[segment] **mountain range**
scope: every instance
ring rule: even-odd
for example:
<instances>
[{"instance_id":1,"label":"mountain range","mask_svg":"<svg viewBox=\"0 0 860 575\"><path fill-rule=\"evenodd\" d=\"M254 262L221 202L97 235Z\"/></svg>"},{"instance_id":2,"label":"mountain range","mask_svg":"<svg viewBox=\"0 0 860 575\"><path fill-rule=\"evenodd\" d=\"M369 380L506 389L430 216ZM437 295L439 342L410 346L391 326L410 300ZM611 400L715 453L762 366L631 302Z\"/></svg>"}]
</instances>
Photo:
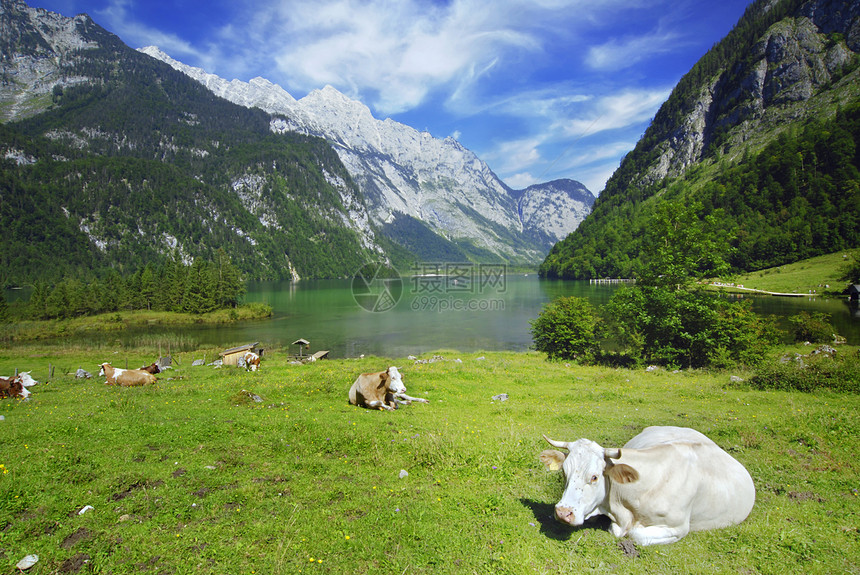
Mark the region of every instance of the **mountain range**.
<instances>
[{"instance_id":1,"label":"mountain range","mask_svg":"<svg viewBox=\"0 0 860 575\"><path fill-rule=\"evenodd\" d=\"M387 224L402 218L417 220L441 236L452 240L462 247L470 244L479 250L470 255L480 256L487 251L514 260L527 259L546 251L572 231L589 213L594 197L582 184L569 180L541 184L522 191L512 191L473 153L451 138L439 139L391 119L376 120L367 106L346 96L329 85L298 100L277 85L258 77L246 83L238 80L229 81L176 61L156 47L150 46L140 51L168 64L198 81L215 94L239 105L263 109L273 115L272 130L279 132L293 132L322 137L332 145L360 188L375 222Z\"/></svg>"},{"instance_id":2,"label":"mountain range","mask_svg":"<svg viewBox=\"0 0 860 575\"><path fill-rule=\"evenodd\" d=\"M557 240L570 233L588 213L595 197L577 181L557 181L519 191L509 189L480 159L451 138L440 139L390 120L376 120L366 106L326 86L298 100L265 79L229 82L176 62L154 48L134 51L83 14L70 19L16 0L0 0L0 160L2 164L0 223L9 233L0 238L0 282L6 284L140 267L144 262L168 258L195 259L223 248L248 279L266 279L349 276L370 258L402 263L419 260L486 261L535 265Z\"/></svg>"}]
</instances>

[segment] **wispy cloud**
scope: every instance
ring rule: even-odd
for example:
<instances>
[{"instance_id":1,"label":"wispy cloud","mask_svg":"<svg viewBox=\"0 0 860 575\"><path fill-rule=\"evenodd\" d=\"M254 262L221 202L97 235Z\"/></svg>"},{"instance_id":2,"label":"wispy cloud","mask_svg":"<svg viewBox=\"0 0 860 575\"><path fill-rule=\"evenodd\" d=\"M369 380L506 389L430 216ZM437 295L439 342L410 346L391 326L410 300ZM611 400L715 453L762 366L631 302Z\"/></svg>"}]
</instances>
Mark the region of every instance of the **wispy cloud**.
<instances>
[{"instance_id":1,"label":"wispy cloud","mask_svg":"<svg viewBox=\"0 0 860 575\"><path fill-rule=\"evenodd\" d=\"M344 87L367 100L369 104L383 114L403 112L421 104L436 89L446 85L461 90L493 70L497 62L511 52L533 52L540 49L540 42L512 17L505 1L488 9L486 4L468 0L437 4L415 1L368 0L361 2L342 0L300 0L276 5L269 13L269 37L278 40L272 48L278 72L294 87L312 89L327 84Z\"/></svg>"},{"instance_id":2,"label":"wispy cloud","mask_svg":"<svg viewBox=\"0 0 860 575\"><path fill-rule=\"evenodd\" d=\"M593 135L605 131L624 128L650 120L671 92L671 87L656 89L628 89L618 94L609 95L599 99L587 114L575 118L562 120L558 126L571 137L581 137Z\"/></svg>"},{"instance_id":3,"label":"wispy cloud","mask_svg":"<svg viewBox=\"0 0 860 575\"><path fill-rule=\"evenodd\" d=\"M123 38L134 48L139 48L150 45L157 46L172 56L181 60L191 58L196 61L197 65L205 67L212 64L212 59L203 51L178 35L164 32L156 28L141 24L130 16L130 12L135 4L134 0L111 0L105 8L92 14L102 25Z\"/></svg>"},{"instance_id":4,"label":"wispy cloud","mask_svg":"<svg viewBox=\"0 0 860 575\"><path fill-rule=\"evenodd\" d=\"M673 32L656 32L651 34L637 36L621 39L613 39L603 44L591 47L588 51L585 61L587 65L594 69L606 71L619 71L633 66L656 55L667 53L678 47L679 35Z\"/></svg>"}]
</instances>

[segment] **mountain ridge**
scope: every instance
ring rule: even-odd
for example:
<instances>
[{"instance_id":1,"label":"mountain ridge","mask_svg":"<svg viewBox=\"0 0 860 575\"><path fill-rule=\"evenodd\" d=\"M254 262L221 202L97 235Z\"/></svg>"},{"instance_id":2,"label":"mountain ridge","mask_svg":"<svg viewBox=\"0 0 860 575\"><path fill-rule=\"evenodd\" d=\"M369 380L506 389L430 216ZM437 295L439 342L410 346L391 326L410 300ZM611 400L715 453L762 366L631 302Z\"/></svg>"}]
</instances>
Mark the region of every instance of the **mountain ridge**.
<instances>
[{"instance_id":1,"label":"mountain ridge","mask_svg":"<svg viewBox=\"0 0 860 575\"><path fill-rule=\"evenodd\" d=\"M509 188L473 153L452 138L440 139L390 119L376 120L367 106L346 96L330 86L315 90L298 100L282 88L263 78L255 78L247 82L223 79L200 68L191 67L172 58L157 47L149 46L140 51L168 64L198 81L216 94L238 104L260 108L272 114L285 116L273 120L273 130L280 132L292 131L322 137L332 144L367 199L375 221L382 226L399 213L421 221L442 236L464 244L474 242L498 255L521 263L548 249L578 225L593 201L593 195L576 197L565 194L551 197L553 192L545 192L544 208L553 222L546 227L537 207L527 222L522 221L516 199L521 194ZM480 215L477 221L457 203L465 204Z\"/></svg>"},{"instance_id":2,"label":"mountain ridge","mask_svg":"<svg viewBox=\"0 0 860 575\"><path fill-rule=\"evenodd\" d=\"M271 117L261 110L242 107L218 98L198 83L166 65L132 49L84 16L67 19L16 0L0 0L0 73L5 80L0 100L5 113L15 112L18 119L0 124L0 224L6 232L0 238L0 284L9 285L143 268L144 263L178 259L188 263L197 258L210 258L222 246L247 279L349 276L370 258L384 258L383 239L369 223L362 197L335 153L322 139L296 134L275 134L269 129ZM52 36L58 29L62 42Z\"/></svg>"}]
</instances>

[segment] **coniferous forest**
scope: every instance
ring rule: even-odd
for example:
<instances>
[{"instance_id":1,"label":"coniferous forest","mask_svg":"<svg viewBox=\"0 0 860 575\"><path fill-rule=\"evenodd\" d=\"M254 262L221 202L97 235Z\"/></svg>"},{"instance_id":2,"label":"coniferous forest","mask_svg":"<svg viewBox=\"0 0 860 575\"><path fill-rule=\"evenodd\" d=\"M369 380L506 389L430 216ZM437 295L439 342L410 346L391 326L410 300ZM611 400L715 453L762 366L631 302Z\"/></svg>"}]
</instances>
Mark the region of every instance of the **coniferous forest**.
<instances>
[{"instance_id":1,"label":"coniferous forest","mask_svg":"<svg viewBox=\"0 0 860 575\"><path fill-rule=\"evenodd\" d=\"M33 319L62 319L110 312L140 310L167 311L201 314L219 309L236 307L245 291L243 278L223 250L218 250L214 261L196 260L188 265L179 258L157 265L147 264L141 269L124 278L115 270L104 278L87 281L66 278L51 286L40 281L36 282L28 306L28 315Z\"/></svg>"}]
</instances>

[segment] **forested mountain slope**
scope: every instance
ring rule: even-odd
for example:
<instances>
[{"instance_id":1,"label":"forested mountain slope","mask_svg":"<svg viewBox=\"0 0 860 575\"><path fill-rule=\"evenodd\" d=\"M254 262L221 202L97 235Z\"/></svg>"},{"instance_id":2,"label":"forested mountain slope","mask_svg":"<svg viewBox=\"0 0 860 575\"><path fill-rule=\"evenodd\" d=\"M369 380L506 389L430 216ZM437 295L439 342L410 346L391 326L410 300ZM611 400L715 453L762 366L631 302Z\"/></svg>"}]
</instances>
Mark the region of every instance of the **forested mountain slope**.
<instances>
[{"instance_id":1,"label":"forested mountain slope","mask_svg":"<svg viewBox=\"0 0 860 575\"><path fill-rule=\"evenodd\" d=\"M748 271L785 263L857 245L860 234L860 39L860 3L848 0L756 0L728 36L708 52L678 84L634 150L627 155L596 201L591 214L572 234L554 246L539 270L545 276L583 279L597 277L633 277L638 267L642 241L659 202L678 201L698 206L702 216L714 213L735 236L730 262L736 271Z\"/></svg>"},{"instance_id":2,"label":"forested mountain slope","mask_svg":"<svg viewBox=\"0 0 860 575\"><path fill-rule=\"evenodd\" d=\"M349 276L369 258L382 253L357 190L334 150L323 140L298 134L272 134L270 114L229 103L174 69L128 47L84 16L66 19L15 0L1 0L0 5L0 64L2 68L4 113L19 118L0 127L0 283L6 285L116 269L132 271L176 256L188 262L197 257L210 258L222 247L248 279Z\"/></svg>"}]
</instances>

